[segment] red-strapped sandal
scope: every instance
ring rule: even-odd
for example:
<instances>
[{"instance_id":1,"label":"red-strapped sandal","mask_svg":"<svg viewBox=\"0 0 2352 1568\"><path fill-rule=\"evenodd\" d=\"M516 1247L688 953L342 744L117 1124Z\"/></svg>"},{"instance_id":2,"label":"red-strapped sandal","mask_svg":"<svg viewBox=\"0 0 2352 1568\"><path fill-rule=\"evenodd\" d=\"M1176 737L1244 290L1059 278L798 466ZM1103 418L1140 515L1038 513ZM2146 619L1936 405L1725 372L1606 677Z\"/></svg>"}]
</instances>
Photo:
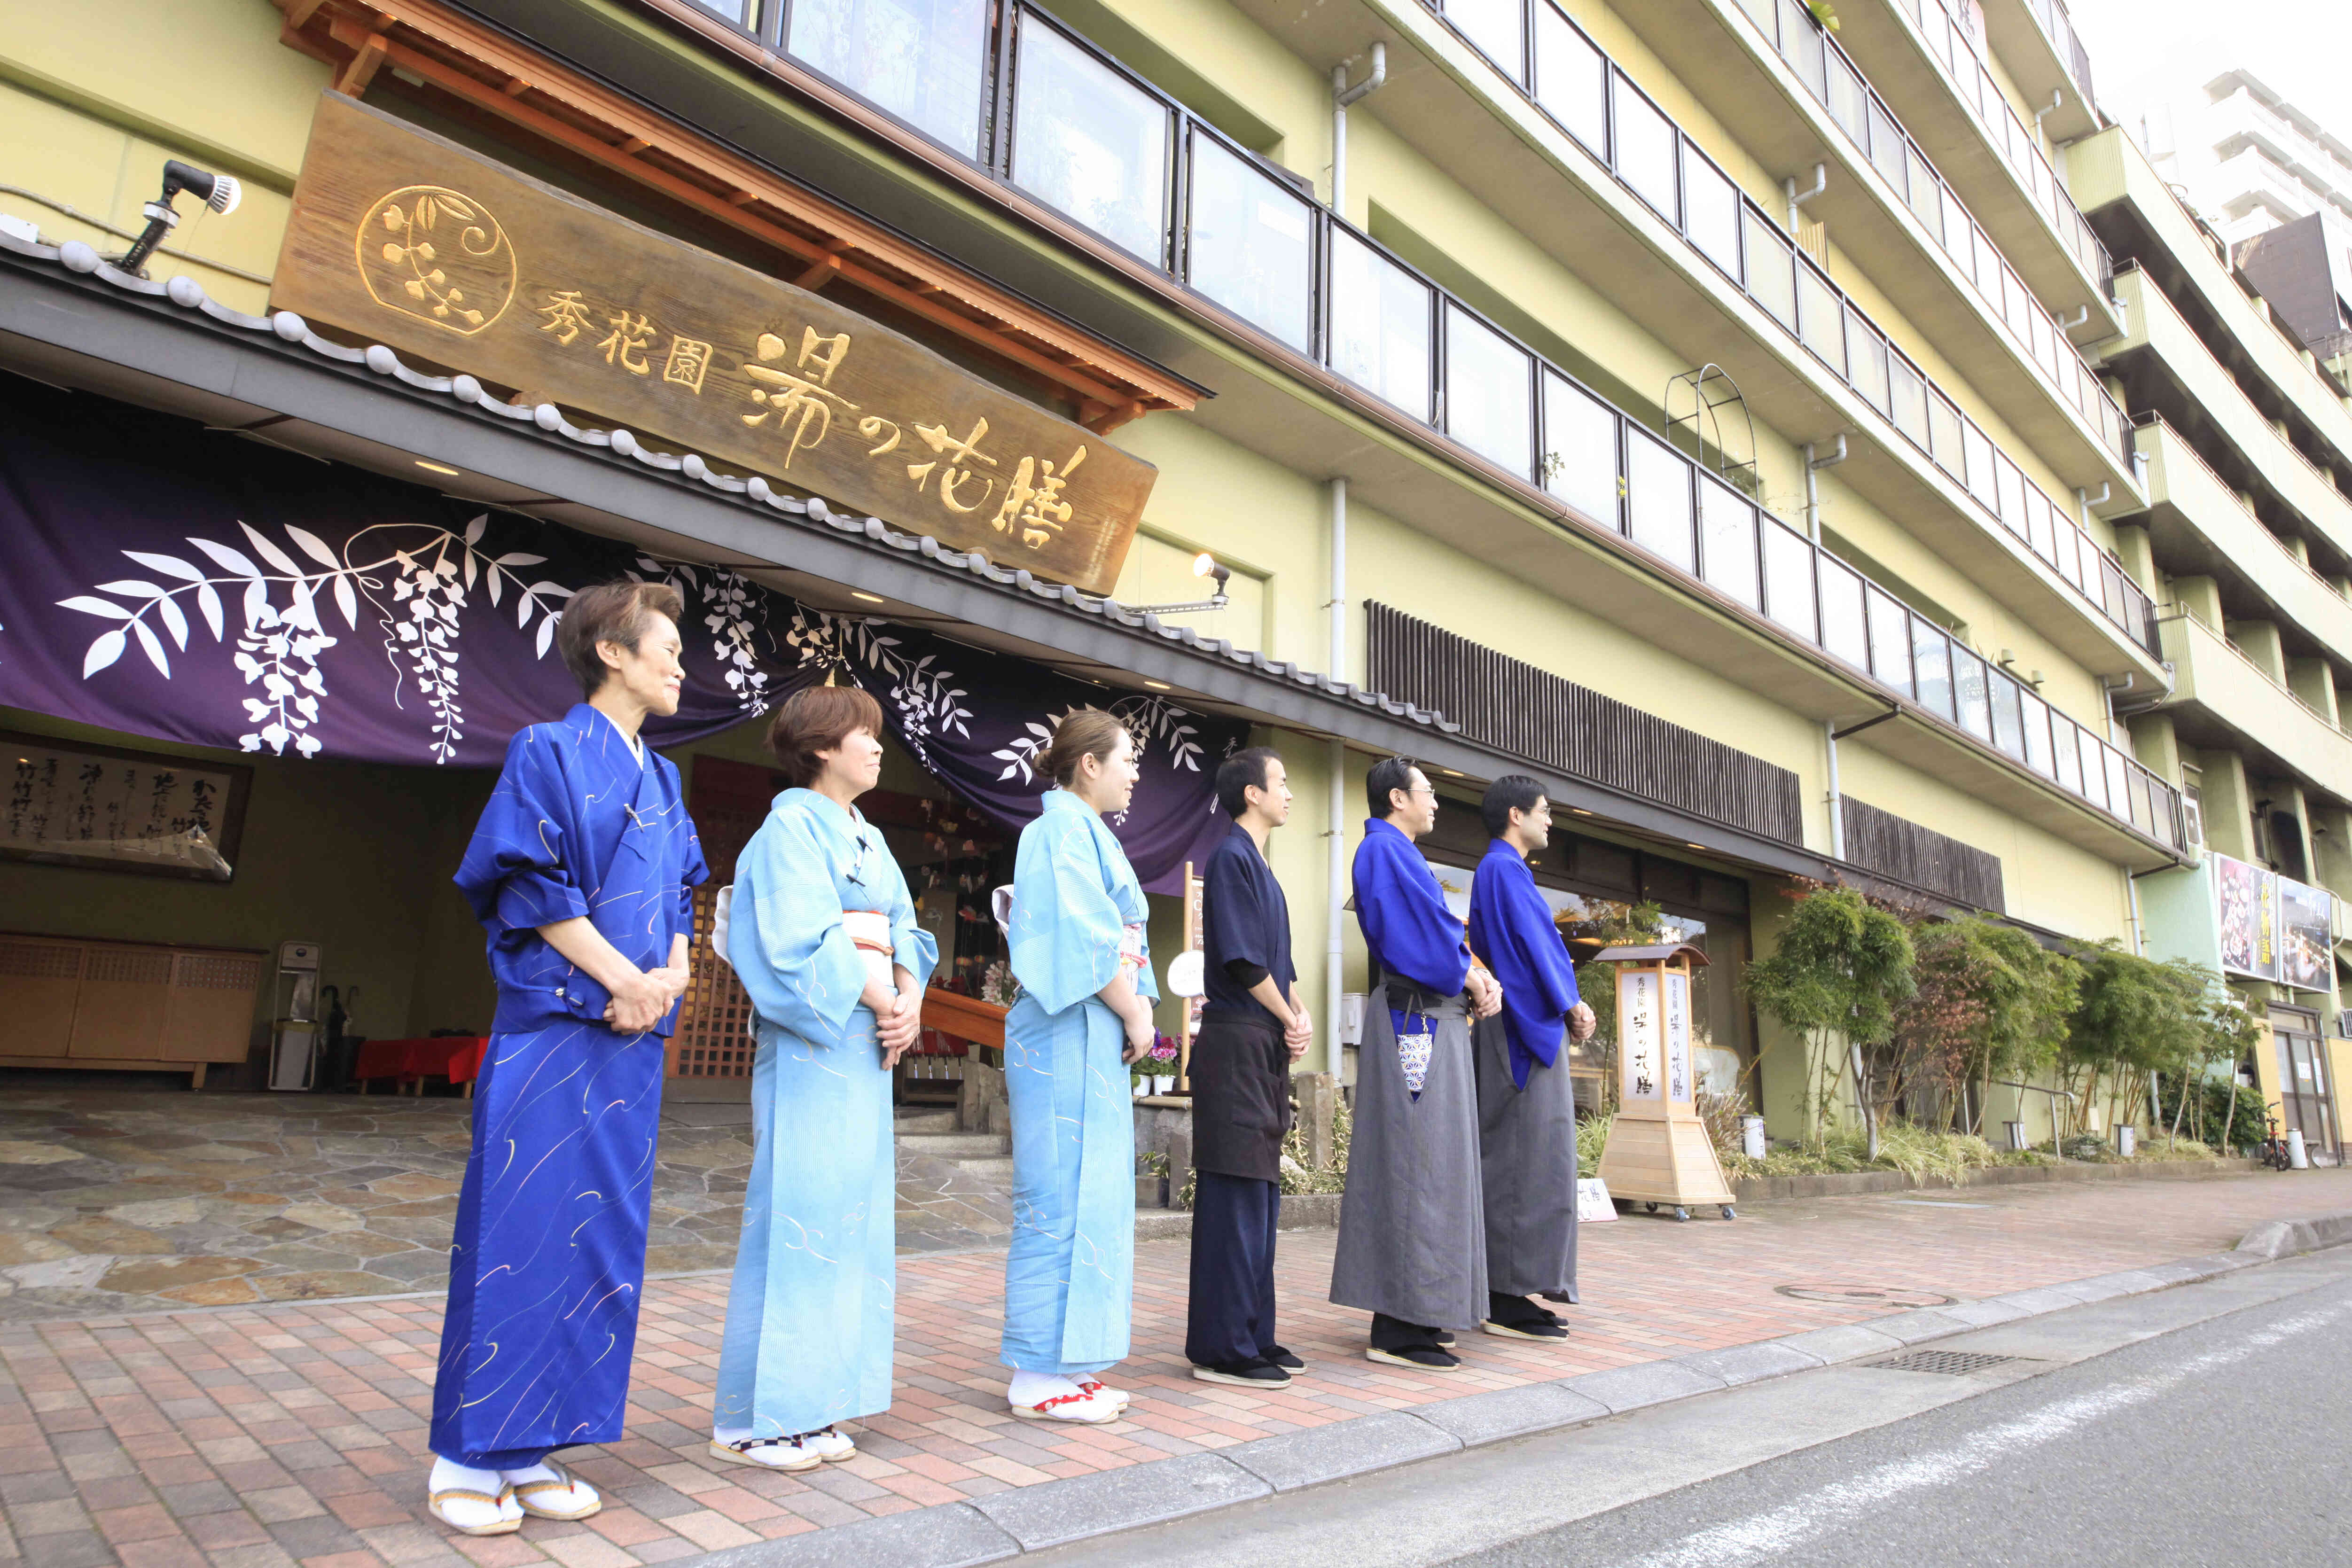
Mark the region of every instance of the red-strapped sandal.
<instances>
[{"instance_id":1,"label":"red-strapped sandal","mask_svg":"<svg viewBox=\"0 0 2352 1568\"><path fill-rule=\"evenodd\" d=\"M1049 1397L1034 1406L1010 1405L1011 1411L1017 1418L1063 1421L1084 1424L1108 1424L1120 1418L1125 1406L1097 1399L1089 1391L1077 1394Z\"/></svg>"}]
</instances>

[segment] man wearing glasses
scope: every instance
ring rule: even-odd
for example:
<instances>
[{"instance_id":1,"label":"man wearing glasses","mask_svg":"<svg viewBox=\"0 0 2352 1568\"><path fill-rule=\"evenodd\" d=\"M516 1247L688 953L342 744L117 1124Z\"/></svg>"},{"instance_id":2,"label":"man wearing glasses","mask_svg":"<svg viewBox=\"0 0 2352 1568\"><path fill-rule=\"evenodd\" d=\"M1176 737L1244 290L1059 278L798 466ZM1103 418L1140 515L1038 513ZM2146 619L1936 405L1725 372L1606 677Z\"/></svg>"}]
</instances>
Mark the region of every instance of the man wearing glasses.
<instances>
[{"instance_id":1,"label":"man wearing glasses","mask_svg":"<svg viewBox=\"0 0 2352 1568\"><path fill-rule=\"evenodd\" d=\"M1410 759L1391 757L1371 768L1366 787L1371 816L1353 862L1352 902L1372 965L1356 1085L1354 1130L1330 1296L1333 1302L1372 1312L1368 1360L1426 1371L1449 1372L1461 1366L1447 1330L1468 1330L1486 1319L1488 1305L1475 1084L1470 1046L1470 1020L1494 1016L1502 1004L1501 988L1473 958L1463 928L1414 842L1434 828L1439 802L1426 778Z\"/></svg>"}]
</instances>

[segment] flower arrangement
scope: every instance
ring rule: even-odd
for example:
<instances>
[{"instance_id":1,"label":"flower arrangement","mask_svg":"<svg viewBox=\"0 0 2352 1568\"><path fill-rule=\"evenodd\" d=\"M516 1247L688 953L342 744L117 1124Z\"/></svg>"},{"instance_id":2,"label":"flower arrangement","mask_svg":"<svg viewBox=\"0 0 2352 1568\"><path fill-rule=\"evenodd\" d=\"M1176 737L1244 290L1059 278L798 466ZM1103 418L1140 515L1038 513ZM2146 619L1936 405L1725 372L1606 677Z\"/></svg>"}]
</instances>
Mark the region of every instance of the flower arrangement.
<instances>
[{"instance_id":1,"label":"flower arrangement","mask_svg":"<svg viewBox=\"0 0 2352 1568\"><path fill-rule=\"evenodd\" d=\"M1130 1064L1130 1080L1138 1093L1150 1092L1154 1086L1151 1082L1155 1078L1173 1078L1177 1071L1178 1045L1175 1040L1166 1032L1156 1032L1153 1044L1144 1055Z\"/></svg>"}]
</instances>

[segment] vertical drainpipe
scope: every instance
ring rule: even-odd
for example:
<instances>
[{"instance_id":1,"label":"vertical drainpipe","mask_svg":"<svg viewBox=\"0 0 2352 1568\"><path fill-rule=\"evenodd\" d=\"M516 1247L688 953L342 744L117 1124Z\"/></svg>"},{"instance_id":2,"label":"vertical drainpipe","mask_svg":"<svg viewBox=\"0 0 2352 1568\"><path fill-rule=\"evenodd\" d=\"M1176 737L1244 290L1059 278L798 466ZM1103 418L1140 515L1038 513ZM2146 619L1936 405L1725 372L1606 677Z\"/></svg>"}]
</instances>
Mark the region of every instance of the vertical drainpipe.
<instances>
[{"instance_id":1,"label":"vertical drainpipe","mask_svg":"<svg viewBox=\"0 0 2352 1568\"><path fill-rule=\"evenodd\" d=\"M1346 744L1336 735L1329 741L1327 836L1328 847L1326 974L1323 1023L1327 1069L1337 1081L1342 1076L1344 1049L1339 1033L1343 1003L1344 906L1349 894L1346 797ZM1329 480L1329 522L1328 671L1333 680L1348 680L1346 620L1349 608L1346 570L1347 479L1340 475ZM1350 105L1378 89L1385 81L1385 44L1370 44L1371 68L1364 81L1350 87L1345 63L1333 67L1333 122L1331 212L1345 218L1347 110Z\"/></svg>"},{"instance_id":2,"label":"vertical drainpipe","mask_svg":"<svg viewBox=\"0 0 2352 1568\"><path fill-rule=\"evenodd\" d=\"M1815 444L1808 443L1802 447L1808 533L1816 549L1822 544L1818 471L1842 464L1848 455L1847 434L1839 433L1832 455L1817 458ZM1827 798L1832 857L1843 862L1844 852L1836 720L1824 721L1828 784Z\"/></svg>"}]
</instances>

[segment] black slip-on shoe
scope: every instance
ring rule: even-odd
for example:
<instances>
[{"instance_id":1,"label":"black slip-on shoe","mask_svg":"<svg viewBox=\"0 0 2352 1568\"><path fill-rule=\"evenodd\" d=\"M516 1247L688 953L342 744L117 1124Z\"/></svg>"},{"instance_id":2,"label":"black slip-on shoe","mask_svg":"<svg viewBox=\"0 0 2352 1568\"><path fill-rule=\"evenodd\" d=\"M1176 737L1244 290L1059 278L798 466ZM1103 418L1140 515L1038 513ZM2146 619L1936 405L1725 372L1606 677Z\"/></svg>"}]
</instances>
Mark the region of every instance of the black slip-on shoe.
<instances>
[{"instance_id":1,"label":"black slip-on shoe","mask_svg":"<svg viewBox=\"0 0 2352 1568\"><path fill-rule=\"evenodd\" d=\"M1287 1372L1295 1374L1304 1369L1307 1363L1286 1348L1277 1344L1270 1347L1261 1353L1261 1359Z\"/></svg>"},{"instance_id":2,"label":"black slip-on shoe","mask_svg":"<svg viewBox=\"0 0 2352 1568\"><path fill-rule=\"evenodd\" d=\"M1393 1351L1370 1346L1366 1352L1367 1359L1376 1363L1403 1366L1429 1372L1453 1372L1463 1364L1459 1357L1433 1346L1407 1346Z\"/></svg>"},{"instance_id":3,"label":"black slip-on shoe","mask_svg":"<svg viewBox=\"0 0 2352 1568\"><path fill-rule=\"evenodd\" d=\"M1260 1359L1252 1361L1193 1365L1192 1375L1196 1380L1239 1386L1266 1389L1286 1387L1291 1380L1286 1369L1267 1361Z\"/></svg>"},{"instance_id":4,"label":"black slip-on shoe","mask_svg":"<svg viewBox=\"0 0 2352 1568\"><path fill-rule=\"evenodd\" d=\"M1569 1331L1559 1323L1542 1321L1530 1321L1518 1323L1506 1323L1488 1319L1481 1323L1483 1333L1499 1337L1545 1341L1564 1341L1570 1337Z\"/></svg>"}]
</instances>

